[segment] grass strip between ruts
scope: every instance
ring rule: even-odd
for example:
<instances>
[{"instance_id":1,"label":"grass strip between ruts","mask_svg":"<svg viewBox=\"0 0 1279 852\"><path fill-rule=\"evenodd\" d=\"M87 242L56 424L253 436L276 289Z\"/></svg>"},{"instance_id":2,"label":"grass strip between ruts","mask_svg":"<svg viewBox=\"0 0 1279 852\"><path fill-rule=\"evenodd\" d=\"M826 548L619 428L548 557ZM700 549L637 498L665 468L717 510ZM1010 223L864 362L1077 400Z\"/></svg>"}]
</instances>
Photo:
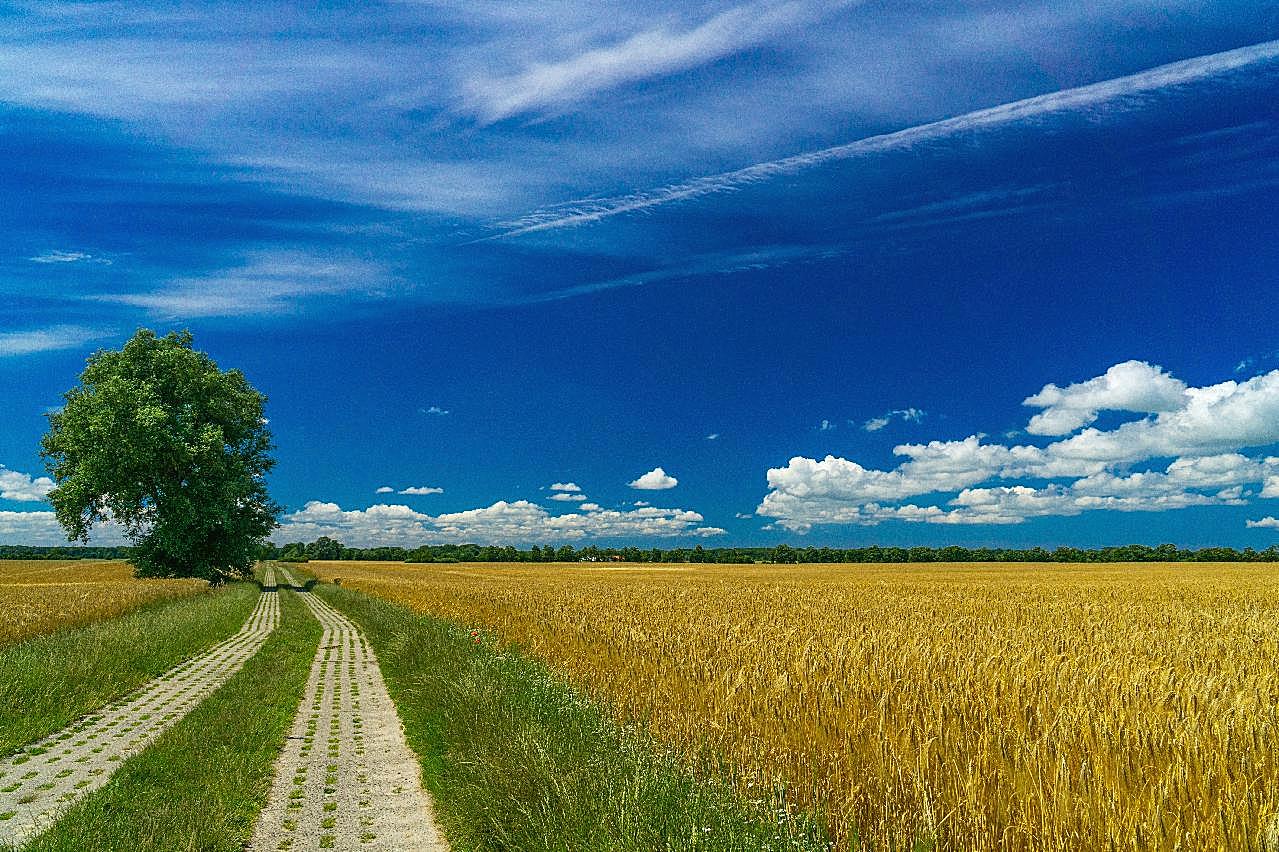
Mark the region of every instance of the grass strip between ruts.
<instances>
[{"instance_id":1,"label":"grass strip between ruts","mask_svg":"<svg viewBox=\"0 0 1279 852\"><path fill-rule=\"evenodd\" d=\"M29 852L240 852L252 832L253 824L267 797L275 762L296 714L322 629L295 593L281 590L281 623L261 649L225 684L142 753L128 761L107 784L71 809L51 830L23 849Z\"/></svg>"},{"instance_id":2,"label":"grass strip between ruts","mask_svg":"<svg viewBox=\"0 0 1279 852\"><path fill-rule=\"evenodd\" d=\"M8 754L27 743L64 728L73 721L144 684L175 665L237 632L251 611L261 590L256 583L238 583L209 593L147 605L122 616L37 637L0 647L0 755Z\"/></svg>"},{"instance_id":3,"label":"grass strip between ruts","mask_svg":"<svg viewBox=\"0 0 1279 852\"><path fill-rule=\"evenodd\" d=\"M455 852L562 850L702 850L718 852L828 849L823 833L809 820L779 814L765 803L748 803L725 782L693 776L682 757L664 750L642 732L622 726L538 662L486 639L477 643L465 628L365 594L318 583L312 589L351 618L367 633L405 727L409 744L423 760L424 780L436 803L438 820Z\"/></svg>"}]
</instances>

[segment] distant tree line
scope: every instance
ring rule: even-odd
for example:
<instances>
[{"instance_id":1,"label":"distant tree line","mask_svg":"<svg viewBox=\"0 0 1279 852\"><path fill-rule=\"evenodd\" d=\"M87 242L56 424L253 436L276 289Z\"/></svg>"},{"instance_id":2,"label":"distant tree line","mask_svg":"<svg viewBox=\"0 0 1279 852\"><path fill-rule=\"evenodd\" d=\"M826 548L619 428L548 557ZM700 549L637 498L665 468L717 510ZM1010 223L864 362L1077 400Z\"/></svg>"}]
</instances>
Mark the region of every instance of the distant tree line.
<instances>
[{"instance_id":1,"label":"distant tree line","mask_svg":"<svg viewBox=\"0 0 1279 852\"><path fill-rule=\"evenodd\" d=\"M123 546L112 547L67 545L50 547L18 545L0 545L0 560L23 560L128 559L132 553L132 548Z\"/></svg>"},{"instance_id":2,"label":"distant tree line","mask_svg":"<svg viewBox=\"0 0 1279 852\"><path fill-rule=\"evenodd\" d=\"M642 563L707 563L730 564L776 563L787 564L814 563L1039 562L1082 563L1201 561L1213 562L1250 561L1279 562L1279 544L1262 550L1215 547L1185 549L1169 543L1153 547L1139 544L1089 549L1062 547L1051 550L1040 548L895 547L871 546L858 548L798 547L782 544L774 547L670 548L542 546L521 549L511 546L482 546L474 544L431 545L408 549L401 547L350 548L333 538L322 537L311 543L290 543L281 547L268 543L262 546L259 558L289 561L326 560L426 562L531 562L620 561Z\"/></svg>"}]
</instances>

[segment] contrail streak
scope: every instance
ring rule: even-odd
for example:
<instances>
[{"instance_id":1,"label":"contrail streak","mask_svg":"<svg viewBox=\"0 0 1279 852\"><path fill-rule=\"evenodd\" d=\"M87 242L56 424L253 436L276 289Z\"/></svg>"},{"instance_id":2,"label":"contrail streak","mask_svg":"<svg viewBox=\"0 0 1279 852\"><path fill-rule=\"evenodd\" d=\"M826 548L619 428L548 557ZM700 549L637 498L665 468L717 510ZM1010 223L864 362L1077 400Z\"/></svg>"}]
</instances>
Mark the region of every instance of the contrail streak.
<instances>
[{"instance_id":1,"label":"contrail streak","mask_svg":"<svg viewBox=\"0 0 1279 852\"><path fill-rule=\"evenodd\" d=\"M491 238L501 238L595 222L613 216L723 192L826 163L897 150L963 133L1007 125L1046 115L1078 110L1219 77L1279 59L1279 39L1168 64L1127 76L1028 98L823 149L636 193L588 202L575 202L502 224L505 229Z\"/></svg>"}]
</instances>

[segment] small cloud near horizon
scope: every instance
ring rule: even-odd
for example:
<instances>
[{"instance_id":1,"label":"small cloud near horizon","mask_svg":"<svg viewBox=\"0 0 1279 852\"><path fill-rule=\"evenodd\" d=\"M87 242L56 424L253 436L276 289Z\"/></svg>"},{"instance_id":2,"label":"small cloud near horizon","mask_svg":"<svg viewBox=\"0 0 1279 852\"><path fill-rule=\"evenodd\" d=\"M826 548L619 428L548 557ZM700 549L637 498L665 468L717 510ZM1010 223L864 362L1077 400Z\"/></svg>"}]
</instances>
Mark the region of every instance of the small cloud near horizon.
<instances>
[{"instance_id":1,"label":"small cloud near horizon","mask_svg":"<svg viewBox=\"0 0 1279 852\"><path fill-rule=\"evenodd\" d=\"M396 492L401 495L416 496L421 496L439 494L445 493L443 487L423 486L410 486Z\"/></svg>"},{"instance_id":2,"label":"small cloud near horizon","mask_svg":"<svg viewBox=\"0 0 1279 852\"><path fill-rule=\"evenodd\" d=\"M629 487L641 490L666 490L678 486L678 479L666 473L663 468L659 466L629 483Z\"/></svg>"},{"instance_id":3,"label":"small cloud near horizon","mask_svg":"<svg viewBox=\"0 0 1279 852\"><path fill-rule=\"evenodd\" d=\"M868 432L874 432L885 429L895 418L903 422L920 423L926 414L923 410L912 407L890 411L878 417L869 419L862 424L862 428Z\"/></svg>"}]
</instances>

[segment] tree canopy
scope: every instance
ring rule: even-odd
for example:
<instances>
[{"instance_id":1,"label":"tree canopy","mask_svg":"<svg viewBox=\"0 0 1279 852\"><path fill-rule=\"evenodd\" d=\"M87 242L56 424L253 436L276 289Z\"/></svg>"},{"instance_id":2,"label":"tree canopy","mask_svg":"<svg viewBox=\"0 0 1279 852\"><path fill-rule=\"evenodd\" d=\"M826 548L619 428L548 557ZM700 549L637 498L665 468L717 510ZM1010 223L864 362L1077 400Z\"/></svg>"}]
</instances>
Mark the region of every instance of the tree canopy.
<instances>
[{"instance_id":1,"label":"tree canopy","mask_svg":"<svg viewBox=\"0 0 1279 852\"><path fill-rule=\"evenodd\" d=\"M249 572L262 540L274 527L279 508L268 497L264 479L273 464L271 438L264 415L265 399L238 370L222 371L207 354L194 350L190 331L161 336L142 328L118 351L103 350L90 357L77 385L65 394L63 408L49 415L50 427L42 442L42 454L57 487L48 496L69 539L87 542L91 528L99 522L115 522L135 546L130 556L139 577L198 577L214 583Z\"/></svg>"}]
</instances>

